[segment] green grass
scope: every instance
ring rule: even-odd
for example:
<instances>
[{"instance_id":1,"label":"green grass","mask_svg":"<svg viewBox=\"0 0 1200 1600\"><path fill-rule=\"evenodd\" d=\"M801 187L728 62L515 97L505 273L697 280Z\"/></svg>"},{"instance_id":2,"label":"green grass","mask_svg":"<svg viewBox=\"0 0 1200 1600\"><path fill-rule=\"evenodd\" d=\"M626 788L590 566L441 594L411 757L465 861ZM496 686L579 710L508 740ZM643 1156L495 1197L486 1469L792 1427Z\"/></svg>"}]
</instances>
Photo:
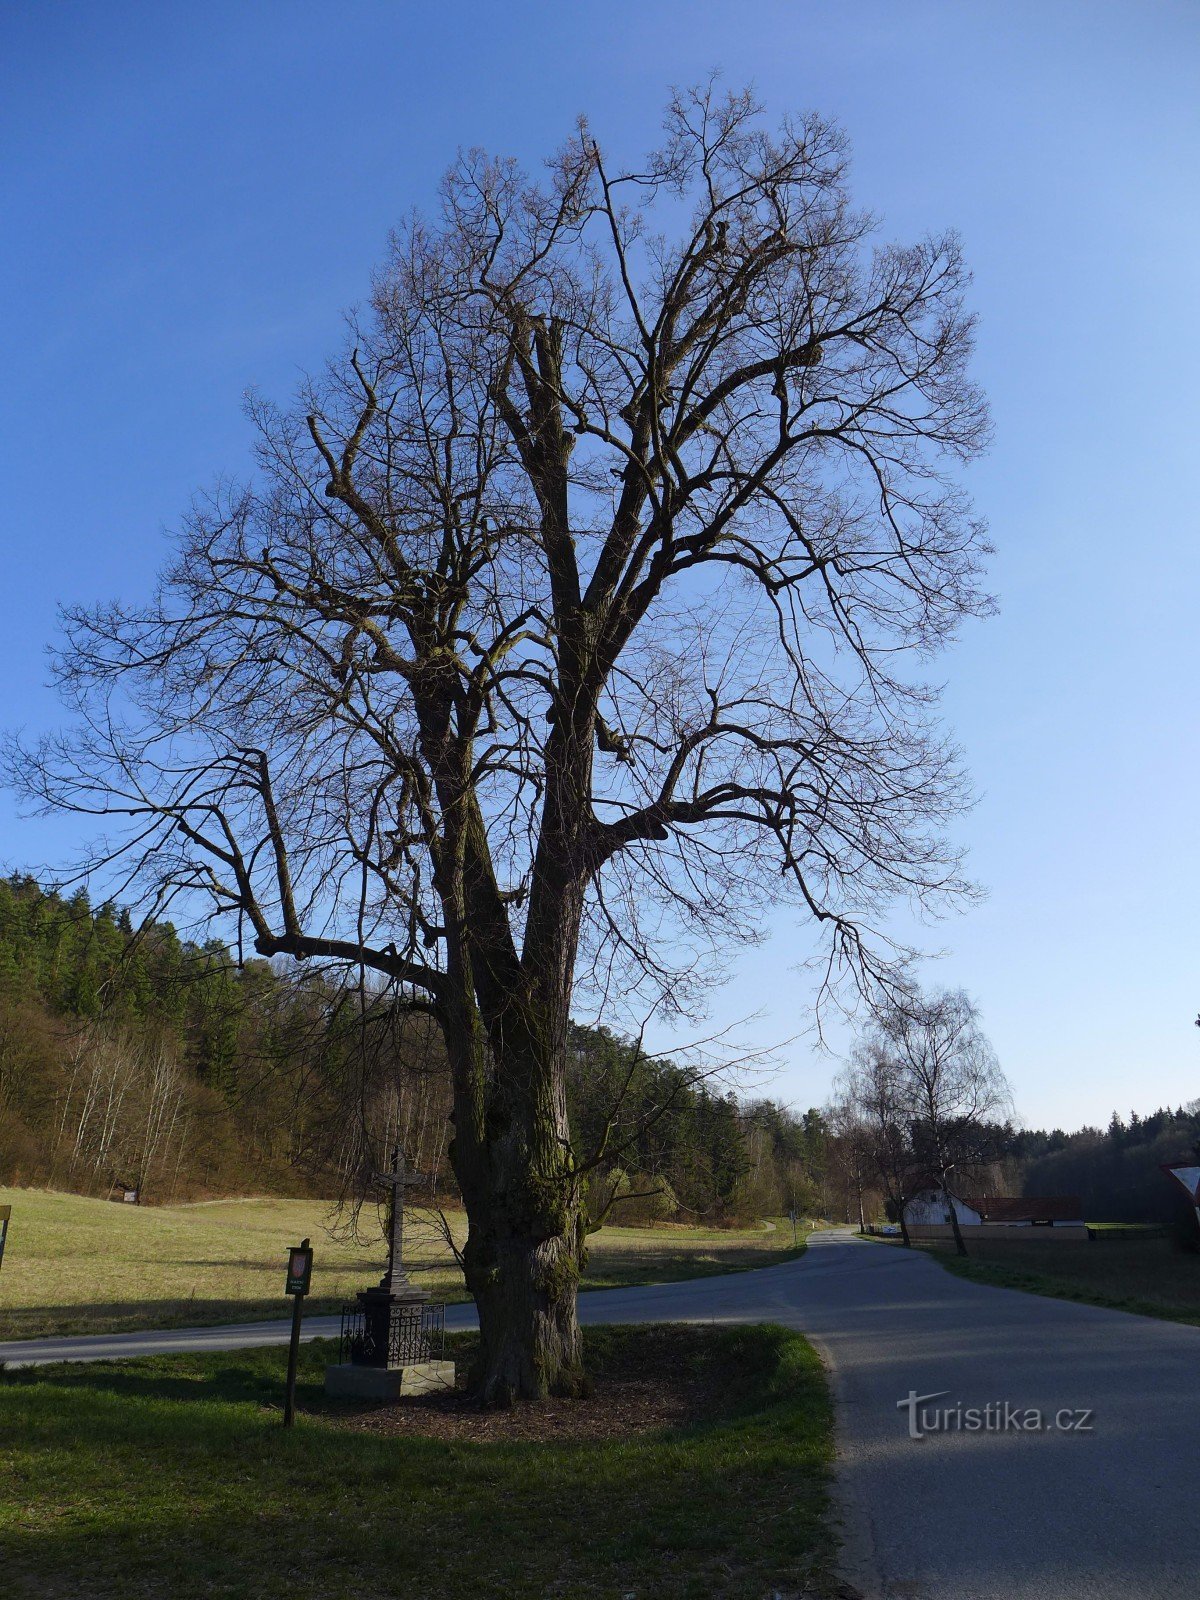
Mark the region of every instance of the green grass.
<instances>
[{"instance_id":1,"label":"green grass","mask_svg":"<svg viewBox=\"0 0 1200 1600\"><path fill-rule=\"evenodd\" d=\"M1092 1232L1111 1233L1122 1233L1132 1235L1152 1235L1162 1232L1161 1227L1153 1224L1120 1222L1092 1222L1087 1224L1087 1228Z\"/></svg>"},{"instance_id":2,"label":"green grass","mask_svg":"<svg viewBox=\"0 0 1200 1600\"><path fill-rule=\"evenodd\" d=\"M1200 1324L1200 1256L1177 1249L1170 1239L1131 1235L1127 1240L1060 1244L1034 1239L1027 1241L967 1239L969 1254L965 1259L956 1255L951 1241L920 1244L949 1270L972 1281L1192 1324Z\"/></svg>"},{"instance_id":3,"label":"green grass","mask_svg":"<svg viewBox=\"0 0 1200 1600\"><path fill-rule=\"evenodd\" d=\"M826 1497L832 1450L830 1402L821 1363L802 1337L776 1326L727 1329L588 1329L586 1357L593 1370L631 1367L648 1338L679 1337L682 1359L716 1361L729 1380L722 1412L699 1426L607 1442L465 1443L347 1431L319 1388L328 1346L303 1349L297 1427L289 1433L279 1425L284 1353L276 1350L23 1370L0 1375L0 1570L4 1600L261 1597L445 1600L535 1596L542 1600L690 1600L713 1596L758 1600L774 1591L824 1593L833 1554Z\"/></svg>"},{"instance_id":4,"label":"green grass","mask_svg":"<svg viewBox=\"0 0 1200 1600\"><path fill-rule=\"evenodd\" d=\"M329 1234L330 1206L319 1200L246 1199L167 1207L132 1207L53 1191L0 1189L0 1204L12 1204L13 1214L0 1280L0 1340L72 1333L101 1333L152 1327L199 1325L287 1315L282 1289L287 1247L306 1235L313 1239L316 1259L308 1314L331 1311L383 1272L384 1252L379 1236L365 1245ZM664 1226L651 1229L605 1228L592 1237L585 1288L665 1281L768 1264L792 1257L791 1230L715 1230ZM451 1301L467 1298L460 1271L430 1224L417 1220L409 1230L409 1252L421 1267L418 1282L436 1296ZM459 1241L466 1235L462 1213L448 1218Z\"/></svg>"}]
</instances>

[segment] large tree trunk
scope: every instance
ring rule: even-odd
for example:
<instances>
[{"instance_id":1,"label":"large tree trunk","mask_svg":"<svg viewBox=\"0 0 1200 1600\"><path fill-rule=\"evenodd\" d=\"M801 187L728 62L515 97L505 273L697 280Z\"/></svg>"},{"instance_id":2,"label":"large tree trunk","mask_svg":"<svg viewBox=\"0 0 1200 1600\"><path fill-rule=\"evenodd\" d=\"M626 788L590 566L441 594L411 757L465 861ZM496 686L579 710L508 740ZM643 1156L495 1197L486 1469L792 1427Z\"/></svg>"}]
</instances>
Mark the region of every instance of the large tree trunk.
<instances>
[{"instance_id":1,"label":"large tree trunk","mask_svg":"<svg viewBox=\"0 0 1200 1600\"><path fill-rule=\"evenodd\" d=\"M519 959L505 905L498 894L479 808L469 807L462 819L464 875L444 897L449 925L457 916L459 932L448 943L448 981L441 1014L455 1081L455 1134L451 1154L469 1218L463 1268L480 1320L481 1354L474 1387L488 1406L583 1392L585 1385L576 1301L585 1240L582 1198L570 1140L566 1101L566 1054L575 963L585 887L594 711L579 693L570 693L575 715L556 722L547 751L547 790Z\"/></svg>"},{"instance_id":2,"label":"large tree trunk","mask_svg":"<svg viewBox=\"0 0 1200 1600\"><path fill-rule=\"evenodd\" d=\"M586 1234L580 1189L569 1139L565 1097L565 1040L558 1029L547 1029L551 1043L535 1040L522 1028L519 1040L495 1038L485 1046L477 1013L455 1041L455 1135L450 1154L467 1211L469 1230L463 1258L467 1285L475 1299L480 1322L481 1352L472 1383L484 1404L495 1405L582 1392L585 1386L576 1302Z\"/></svg>"},{"instance_id":3,"label":"large tree trunk","mask_svg":"<svg viewBox=\"0 0 1200 1600\"><path fill-rule=\"evenodd\" d=\"M486 1145L467 1153L455 1140L455 1159L468 1211L469 1234L464 1256L467 1283L475 1299L480 1320L481 1356L473 1381L483 1403L506 1406L514 1400L580 1393L584 1386L581 1337L577 1319L576 1300L585 1237L581 1203L571 1169L565 1127L554 1117L548 1126L530 1126L530 1119L517 1113L505 1129L492 1128Z\"/></svg>"},{"instance_id":4,"label":"large tree trunk","mask_svg":"<svg viewBox=\"0 0 1200 1600\"><path fill-rule=\"evenodd\" d=\"M579 1270L579 1248L575 1231L542 1238L542 1230L528 1227L507 1229L503 1238L492 1237L469 1249L468 1279L475 1295L481 1329L481 1359L474 1379L483 1404L502 1406L519 1399L539 1400L551 1395L578 1395L585 1389L581 1335L577 1319L576 1298Z\"/></svg>"}]
</instances>

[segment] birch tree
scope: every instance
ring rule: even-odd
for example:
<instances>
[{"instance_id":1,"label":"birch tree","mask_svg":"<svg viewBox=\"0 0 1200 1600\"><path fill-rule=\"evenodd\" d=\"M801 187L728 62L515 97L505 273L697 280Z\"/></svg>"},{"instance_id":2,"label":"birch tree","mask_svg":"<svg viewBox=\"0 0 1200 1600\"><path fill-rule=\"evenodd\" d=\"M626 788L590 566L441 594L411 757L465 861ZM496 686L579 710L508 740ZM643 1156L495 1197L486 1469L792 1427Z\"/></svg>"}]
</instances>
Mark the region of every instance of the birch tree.
<instances>
[{"instance_id":1,"label":"birch tree","mask_svg":"<svg viewBox=\"0 0 1200 1600\"><path fill-rule=\"evenodd\" d=\"M858 1044L847 1070L841 1075L837 1088L839 1103L847 1108L865 1134L866 1160L899 1224L904 1247L911 1247L905 1210L909 1179L913 1170L911 1139L911 1097L898 1059L878 1036L869 1037Z\"/></svg>"},{"instance_id":2,"label":"birch tree","mask_svg":"<svg viewBox=\"0 0 1200 1600\"><path fill-rule=\"evenodd\" d=\"M875 1086L894 1097L894 1107L904 1122L915 1167L932 1178L942 1196L958 1255L968 1254L954 1202L963 1193L963 1180L997 1158L1011 1132L1012 1099L1010 1087L994 1052L981 1027L978 1008L962 990L924 994L914 991L889 1006L880 1018L875 1046Z\"/></svg>"}]
</instances>

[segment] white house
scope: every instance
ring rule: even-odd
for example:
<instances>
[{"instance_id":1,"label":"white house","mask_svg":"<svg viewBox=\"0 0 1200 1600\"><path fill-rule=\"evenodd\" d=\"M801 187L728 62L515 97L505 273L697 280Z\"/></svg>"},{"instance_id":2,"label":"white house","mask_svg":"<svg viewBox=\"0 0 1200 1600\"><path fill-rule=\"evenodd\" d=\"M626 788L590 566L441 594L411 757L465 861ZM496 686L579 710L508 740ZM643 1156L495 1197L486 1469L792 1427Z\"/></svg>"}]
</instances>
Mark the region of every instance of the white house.
<instances>
[{"instance_id":1,"label":"white house","mask_svg":"<svg viewBox=\"0 0 1200 1600\"><path fill-rule=\"evenodd\" d=\"M951 1198L960 1227L978 1226L1086 1228L1081 1199L1075 1195L1057 1196ZM905 1201L905 1221L910 1226L949 1226L946 1198L934 1183L918 1179L919 1185Z\"/></svg>"},{"instance_id":2,"label":"white house","mask_svg":"<svg viewBox=\"0 0 1200 1600\"><path fill-rule=\"evenodd\" d=\"M904 1205L905 1221L909 1226L949 1225L945 1195L936 1187L931 1185L919 1189L907 1198ZM952 1203L960 1226L979 1225L982 1219L978 1211L968 1202L952 1197Z\"/></svg>"}]
</instances>

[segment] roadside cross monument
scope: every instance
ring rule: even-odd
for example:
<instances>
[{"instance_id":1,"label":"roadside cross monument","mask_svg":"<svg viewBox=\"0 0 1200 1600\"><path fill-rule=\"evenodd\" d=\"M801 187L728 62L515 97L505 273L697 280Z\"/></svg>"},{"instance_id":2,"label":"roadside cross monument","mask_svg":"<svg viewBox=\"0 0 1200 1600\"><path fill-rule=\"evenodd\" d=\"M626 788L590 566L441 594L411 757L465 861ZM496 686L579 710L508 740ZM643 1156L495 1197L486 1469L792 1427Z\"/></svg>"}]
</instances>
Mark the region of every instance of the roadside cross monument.
<instances>
[{"instance_id":1,"label":"roadside cross monument","mask_svg":"<svg viewBox=\"0 0 1200 1600\"><path fill-rule=\"evenodd\" d=\"M390 1171L374 1174L374 1182L390 1190L388 1210L388 1255L387 1266L377 1290L394 1300L409 1301L427 1301L429 1295L412 1283L404 1269L403 1260L404 1220L404 1191L406 1186L414 1186L423 1181L418 1175L408 1173L403 1151L398 1145L394 1150Z\"/></svg>"},{"instance_id":2,"label":"roadside cross monument","mask_svg":"<svg viewBox=\"0 0 1200 1600\"><path fill-rule=\"evenodd\" d=\"M357 1294L356 1304L343 1306L339 1364L326 1367L325 1387L329 1394L366 1399L389 1399L454 1387L455 1363L444 1360L444 1303L430 1301L429 1294L411 1281L404 1266L405 1189L427 1181L409 1171L402 1150L396 1146L389 1171L375 1173L372 1180L389 1192L387 1228L388 1262L379 1284Z\"/></svg>"}]
</instances>

